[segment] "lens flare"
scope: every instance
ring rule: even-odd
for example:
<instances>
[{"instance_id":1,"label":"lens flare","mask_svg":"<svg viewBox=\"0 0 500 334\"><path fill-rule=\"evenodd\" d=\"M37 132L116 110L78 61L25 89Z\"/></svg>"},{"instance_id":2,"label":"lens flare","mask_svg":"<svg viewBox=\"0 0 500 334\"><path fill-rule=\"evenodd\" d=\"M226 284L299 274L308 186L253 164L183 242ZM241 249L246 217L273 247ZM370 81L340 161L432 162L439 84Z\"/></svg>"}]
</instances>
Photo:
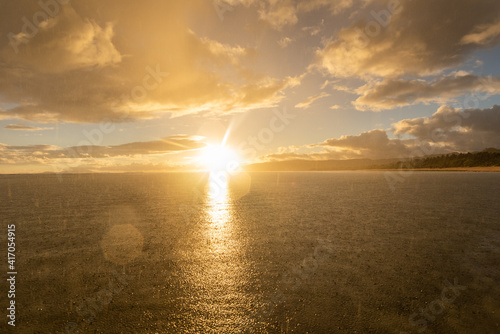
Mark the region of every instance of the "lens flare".
<instances>
[{"instance_id":1,"label":"lens flare","mask_svg":"<svg viewBox=\"0 0 500 334\"><path fill-rule=\"evenodd\" d=\"M240 159L237 153L229 147L221 145L208 145L202 152L199 160L202 167L206 169L211 172L222 171L230 172L236 170L240 165Z\"/></svg>"}]
</instances>

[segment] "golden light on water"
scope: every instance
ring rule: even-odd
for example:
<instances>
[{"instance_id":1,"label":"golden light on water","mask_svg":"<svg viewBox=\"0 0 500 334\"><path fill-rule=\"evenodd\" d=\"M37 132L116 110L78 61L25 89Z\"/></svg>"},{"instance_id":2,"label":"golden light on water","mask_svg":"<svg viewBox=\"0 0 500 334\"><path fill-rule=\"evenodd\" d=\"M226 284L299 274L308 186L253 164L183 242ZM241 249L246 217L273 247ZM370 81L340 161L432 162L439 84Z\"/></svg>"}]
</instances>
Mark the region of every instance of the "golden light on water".
<instances>
[{"instance_id":1,"label":"golden light on water","mask_svg":"<svg viewBox=\"0 0 500 334\"><path fill-rule=\"evenodd\" d=\"M232 211L232 201L229 194L228 183L219 182L215 184L212 180L207 195L207 206L206 211L207 215L206 228L205 232L209 242L209 248L210 252L230 254L232 250L230 246L235 243L231 235L233 222Z\"/></svg>"},{"instance_id":2,"label":"golden light on water","mask_svg":"<svg viewBox=\"0 0 500 334\"><path fill-rule=\"evenodd\" d=\"M247 306L248 298L240 291L245 271L245 266L241 259L241 254L243 246L234 211L234 201L229 186L229 177L223 178L221 173L212 172L210 176L205 195L204 205L205 209L203 223L199 227L198 233L199 237L197 244L193 250L197 265L189 269L189 280L192 285L194 295L204 297L194 300L191 305L193 311L200 315L201 322L192 325L200 329L212 328L220 332L234 332L245 321L244 310Z\"/></svg>"},{"instance_id":3,"label":"golden light on water","mask_svg":"<svg viewBox=\"0 0 500 334\"><path fill-rule=\"evenodd\" d=\"M208 192L207 191L208 208L207 212L209 216L212 223L218 222L222 222L230 218L225 216L229 215L228 206L230 204L229 189L229 183L228 176L224 173L219 173L218 177L216 173L212 172L209 177Z\"/></svg>"},{"instance_id":4,"label":"golden light on water","mask_svg":"<svg viewBox=\"0 0 500 334\"><path fill-rule=\"evenodd\" d=\"M242 288L248 280L249 268L244 259L246 243L241 228L241 223L236 212L238 206L237 202L250 191L251 179L248 174L240 171L228 171L225 166L212 159L219 158L228 158L222 160L231 162L233 156L230 150L218 146L207 150L204 161L212 169L205 180L203 196L203 209L199 222L193 231L190 250L189 266L185 268L186 276L186 282L189 282L190 300L188 307L192 312L198 315L189 326L203 333L209 327L216 332L233 333L250 321L248 311L253 299Z\"/></svg>"}]
</instances>

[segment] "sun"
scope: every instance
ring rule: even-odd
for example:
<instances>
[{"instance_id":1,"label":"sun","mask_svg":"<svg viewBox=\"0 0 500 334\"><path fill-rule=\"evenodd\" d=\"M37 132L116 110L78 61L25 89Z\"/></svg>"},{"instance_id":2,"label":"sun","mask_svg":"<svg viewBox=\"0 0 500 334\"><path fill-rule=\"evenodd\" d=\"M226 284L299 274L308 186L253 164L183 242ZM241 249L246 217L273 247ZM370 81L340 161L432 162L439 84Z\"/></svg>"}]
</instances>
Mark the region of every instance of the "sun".
<instances>
[{"instance_id":1,"label":"sun","mask_svg":"<svg viewBox=\"0 0 500 334\"><path fill-rule=\"evenodd\" d=\"M240 159L237 153L232 149L227 146L223 145L216 145L210 144L205 148L203 149L200 156L199 161L202 167L212 172L217 171L225 171L230 172L236 170L240 165Z\"/></svg>"}]
</instances>

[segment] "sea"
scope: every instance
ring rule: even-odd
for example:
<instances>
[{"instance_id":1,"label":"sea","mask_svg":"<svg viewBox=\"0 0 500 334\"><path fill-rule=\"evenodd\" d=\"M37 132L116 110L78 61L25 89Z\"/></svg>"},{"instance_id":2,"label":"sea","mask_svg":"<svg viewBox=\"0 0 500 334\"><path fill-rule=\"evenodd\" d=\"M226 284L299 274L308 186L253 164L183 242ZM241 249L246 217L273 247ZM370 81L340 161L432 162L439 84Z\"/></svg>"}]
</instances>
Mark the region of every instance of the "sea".
<instances>
[{"instance_id":1,"label":"sea","mask_svg":"<svg viewBox=\"0 0 500 334\"><path fill-rule=\"evenodd\" d=\"M254 172L228 176L214 173L0 175L0 218L2 222L2 276L15 276L15 297L7 297L12 284L4 279L0 300L4 314L1 326L13 333L420 333L500 333L500 173L448 172L347 171L343 172ZM15 327L8 324L9 306L15 300ZM8 266L8 251L16 256L11 271Z\"/></svg>"}]
</instances>

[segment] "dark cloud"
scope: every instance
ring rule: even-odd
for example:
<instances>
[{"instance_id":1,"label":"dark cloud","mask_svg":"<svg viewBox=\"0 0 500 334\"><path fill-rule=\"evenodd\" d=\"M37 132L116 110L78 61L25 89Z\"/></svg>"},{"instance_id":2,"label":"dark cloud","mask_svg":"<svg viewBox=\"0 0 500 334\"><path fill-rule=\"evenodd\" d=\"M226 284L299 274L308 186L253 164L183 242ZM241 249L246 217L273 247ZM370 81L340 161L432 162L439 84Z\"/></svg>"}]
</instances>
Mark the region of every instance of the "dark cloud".
<instances>
[{"instance_id":1,"label":"dark cloud","mask_svg":"<svg viewBox=\"0 0 500 334\"><path fill-rule=\"evenodd\" d=\"M326 9L334 16L344 12L355 6L362 7L375 0L278 0L215 0L214 3L221 13L222 18L222 12L231 11L238 5L242 5L247 7L252 6L257 8L258 15L258 19L272 28L276 30L282 30L286 27L292 26L298 23L299 19L299 15L313 11ZM312 35L318 34L320 27L308 27L304 30L310 30Z\"/></svg>"},{"instance_id":2,"label":"dark cloud","mask_svg":"<svg viewBox=\"0 0 500 334\"><path fill-rule=\"evenodd\" d=\"M340 31L335 38L317 53L317 66L338 77L359 76L396 76L406 74L422 76L438 72L461 64L473 51L498 44L500 40L500 2L493 0L445 0L441 1L429 0L399 0L400 6L390 16L389 1L378 1L371 7L376 15L370 15L371 11L367 11L367 18L356 22Z\"/></svg>"},{"instance_id":3,"label":"dark cloud","mask_svg":"<svg viewBox=\"0 0 500 334\"><path fill-rule=\"evenodd\" d=\"M35 162L44 163L55 163L54 160L67 159L95 159L104 158L131 157L139 155L152 155L186 151L200 149L207 145L201 141L197 137L175 136L156 141L127 143L122 145L108 146L86 145L63 148L47 145L9 146L11 145L0 144L0 157L7 163L31 163Z\"/></svg>"},{"instance_id":4,"label":"dark cloud","mask_svg":"<svg viewBox=\"0 0 500 334\"><path fill-rule=\"evenodd\" d=\"M423 142L429 142L447 147L451 150L464 152L469 151L478 151L488 147L500 147L500 106L495 106L488 109L472 109L462 110L444 106L430 117L425 117L403 120L393 124L393 129L396 134L401 135L409 135Z\"/></svg>"},{"instance_id":5,"label":"dark cloud","mask_svg":"<svg viewBox=\"0 0 500 334\"><path fill-rule=\"evenodd\" d=\"M353 152L358 156L362 156L368 158L388 158L406 155L410 152L408 147L403 140L395 139L390 139L385 130L377 129L365 132L364 132L359 135L353 136L344 136L337 138L328 139L322 143L314 145L315 146L340 148L349 151Z\"/></svg>"},{"instance_id":6,"label":"dark cloud","mask_svg":"<svg viewBox=\"0 0 500 334\"><path fill-rule=\"evenodd\" d=\"M489 109L473 109L461 110L442 105L432 116L404 120L394 123L390 131L401 138L390 138L387 131L382 129L377 129L365 132L358 135L351 135L328 139L321 143L303 146L302 149L313 148L324 148L326 151L309 153L285 152L273 154L262 158L264 160L283 160L304 159L315 160L368 158L373 159L400 158L457 152L475 152L490 147L500 148L500 106L495 106Z\"/></svg>"},{"instance_id":7,"label":"dark cloud","mask_svg":"<svg viewBox=\"0 0 500 334\"><path fill-rule=\"evenodd\" d=\"M387 79L374 85L367 85L356 90L363 95L353 102L357 109L362 110L371 110L375 111L391 109L397 107L412 105L418 103L444 103L449 101L454 98L467 94L475 93L477 99L485 99L489 95L495 95L500 93L500 78L492 77L481 77L474 75L464 73L459 75L452 75L444 77L432 82L421 80Z\"/></svg>"},{"instance_id":8,"label":"dark cloud","mask_svg":"<svg viewBox=\"0 0 500 334\"><path fill-rule=\"evenodd\" d=\"M214 10L210 3L197 0L187 2L146 0L141 2L101 1L94 0L82 1L75 0L59 7L57 14L50 16L36 2L22 1L3 5L5 10L1 12L0 35L11 37L0 40L0 102L11 105L8 109L0 110L0 119L22 119L41 122L54 122L61 121L94 123L104 121L121 122L153 118L163 113L179 115L204 111L220 114L274 106L283 98L281 91L298 83L295 78L275 78L254 72L247 67L256 51L234 44L226 44L198 35L189 29L187 13L195 10ZM26 34L26 27L35 24L36 33ZM48 17L45 21L35 17L39 12Z\"/></svg>"}]
</instances>

